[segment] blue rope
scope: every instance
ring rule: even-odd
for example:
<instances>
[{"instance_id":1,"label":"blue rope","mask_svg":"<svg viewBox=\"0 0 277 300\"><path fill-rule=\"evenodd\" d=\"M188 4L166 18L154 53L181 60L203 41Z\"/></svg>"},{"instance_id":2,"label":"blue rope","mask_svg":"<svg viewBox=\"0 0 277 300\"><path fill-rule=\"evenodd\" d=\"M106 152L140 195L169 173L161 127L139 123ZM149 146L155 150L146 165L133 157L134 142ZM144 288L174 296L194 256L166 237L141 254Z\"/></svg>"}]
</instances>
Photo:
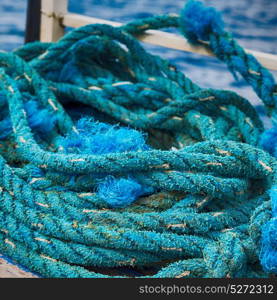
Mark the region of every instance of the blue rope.
<instances>
[{"instance_id":1,"label":"blue rope","mask_svg":"<svg viewBox=\"0 0 277 300\"><path fill-rule=\"evenodd\" d=\"M248 101L234 92L200 88L170 63L145 51L135 37L148 29L177 28L193 43L208 44L216 56L227 64L233 74L239 73L251 85L263 102L274 123L276 112L276 96L274 79L270 73L240 47L224 29L220 15L212 8L206 8L198 1L189 1L180 16L166 15L137 20L117 28L102 24L85 26L72 31L55 43L29 43L11 53L0 52L0 194L0 252L44 277L122 277L134 275L144 277L264 277L276 271L276 223L271 211L276 214L276 160L273 156L276 143L276 134L265 130L258 114ZM144 275L143 268L151 266L154 276Z\"/></svg>"}]
</instances>

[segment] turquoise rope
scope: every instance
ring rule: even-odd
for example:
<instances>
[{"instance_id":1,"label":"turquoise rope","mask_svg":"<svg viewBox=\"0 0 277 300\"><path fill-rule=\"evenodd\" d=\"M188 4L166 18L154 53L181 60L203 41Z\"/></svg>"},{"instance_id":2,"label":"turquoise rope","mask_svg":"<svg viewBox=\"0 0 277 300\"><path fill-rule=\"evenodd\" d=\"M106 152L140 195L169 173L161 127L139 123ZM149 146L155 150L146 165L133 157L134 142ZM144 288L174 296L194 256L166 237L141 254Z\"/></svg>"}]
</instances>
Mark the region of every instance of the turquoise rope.
<instances>
[{"instance_id":1,"label":"turquoise rope","mask_svg":"<svg viewBox=\"0 0 277 300\"><path fill-rule=\"evenodd\" d=\"M25 45L11 53L0 53L0 127L1 131L0 150L0 194L0 251L43 277L114 277L110 274L116 269L121 278L120 266L140 271L143 278L143 268L151 266L155 273L152 277L266 277L270 275L260 266L261 228L271 219L271 200L268 190L276 184L277 159L259 148L260 137L264 130L261 120L249 102L234 92L200 88L169 62L146 52L135 37L146 30L173 27L180 29L192 43L208 41L213 52L235 72L240 73L259 95L274 120L275 102L272 75L251 57L224 30L217 14L208 10L212 17L201 24L205 10L199 3L190 1L180 16L158 16L135 21L118 28L105 25L90 25L73 30L56 43L33 43ZM97 121L131 127L146 133L147 143L128 150L124 147L124 136L117 142L121 150L98 153L78 150L80 139L86 139L88 146L92 132L89 124L101 125ZM133 203L124 207L112 207L108 192L101 194L97 187L108 174L114 180L125 178L122 182L144 189ZM81 116L92 115L94 119L80 130L76 121ZM63 147L73 136L76 141L71 150ZM191 15L191 9L198 11L194 19ZM74 113L69 109L73 105Z\"/></svg>"}]
</instances>

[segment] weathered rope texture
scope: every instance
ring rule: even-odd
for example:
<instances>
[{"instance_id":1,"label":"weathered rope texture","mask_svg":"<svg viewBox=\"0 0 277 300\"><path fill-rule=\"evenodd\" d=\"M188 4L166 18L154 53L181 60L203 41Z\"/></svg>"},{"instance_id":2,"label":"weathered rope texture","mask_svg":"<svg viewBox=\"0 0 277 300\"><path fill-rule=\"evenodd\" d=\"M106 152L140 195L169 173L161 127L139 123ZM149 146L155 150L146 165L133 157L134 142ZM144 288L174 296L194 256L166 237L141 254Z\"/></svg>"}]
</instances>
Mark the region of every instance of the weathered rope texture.
<instances>
[{"instance_id":1,"label":"weathered rope texture","mask_svg":"<svg viewBox=\"0 0 277 300\"><path fill-rule=\"evenodd\" d=\"M276 93L274 80L271 74L241 48L223 28L223 23L215 9L203 7L199 2L189 1L180 16L165 15L135 21L118 28L105 25L90 25L73 30L56 43L30 43L10 53L0 52L0 252L45 277L109 277L113 276L180 277L267 277L269 273L276 272L276 219L272 219L271 198L275 201L274 212L276 213L276 160L271 154L261 149L261 134L266 134L259 116L249 102L234 92L200 88L170 63L145 51L135 37L148 29L177 28L193 43L208 44L217 57L226 63L233 73L241 74L261 98L274 123L276 116ZM262 228L273 228L273 222L275 227L263 238ZM262 268L259 261L260 256L264 262ZM271 260L265 259L270 251Z\"/></svg>"}]
</instances>

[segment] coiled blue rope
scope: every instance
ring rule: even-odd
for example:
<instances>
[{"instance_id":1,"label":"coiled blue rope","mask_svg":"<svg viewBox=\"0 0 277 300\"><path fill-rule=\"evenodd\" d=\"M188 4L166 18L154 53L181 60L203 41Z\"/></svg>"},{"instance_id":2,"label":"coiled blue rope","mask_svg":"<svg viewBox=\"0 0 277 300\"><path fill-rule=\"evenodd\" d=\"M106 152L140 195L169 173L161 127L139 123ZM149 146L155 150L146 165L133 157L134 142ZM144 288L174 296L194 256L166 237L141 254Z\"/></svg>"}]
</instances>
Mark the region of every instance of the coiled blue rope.
<instances>
[{"instance_id":1,"label":"coiled blue rope","mask_svg":"<svg viewBox=\"0 0 277 300\"><path fill-rule=\"evenodd\" d=\"M10 53L0 53L0 155L0 194L0 251L14 260L45 277L127 277L123 267L127 267L149 278L145 269L151 267L152 277L267 277L269 272L276 272L276 231L270 229L270 251L264 228L273 228L271 205L275 208L276 158L260 148L264 128L255 110L247 100L230 91L201 89L169 62L146 52L134 37L149 29L178 27L192 43L208 43L215 54L228 65L232 72L241 74L254 89L263 101L274 122L276 111L276 96L274 79L270 73L240 47L223 28L223 23L215 10L203 7L199 2L189 1L180 16L159 16L135 21L118 28L105 25L89 25L70 32L56 43L30 43ZM272 253L262 268L258 260L268 254Z\"/></svg>"}]
</instances>

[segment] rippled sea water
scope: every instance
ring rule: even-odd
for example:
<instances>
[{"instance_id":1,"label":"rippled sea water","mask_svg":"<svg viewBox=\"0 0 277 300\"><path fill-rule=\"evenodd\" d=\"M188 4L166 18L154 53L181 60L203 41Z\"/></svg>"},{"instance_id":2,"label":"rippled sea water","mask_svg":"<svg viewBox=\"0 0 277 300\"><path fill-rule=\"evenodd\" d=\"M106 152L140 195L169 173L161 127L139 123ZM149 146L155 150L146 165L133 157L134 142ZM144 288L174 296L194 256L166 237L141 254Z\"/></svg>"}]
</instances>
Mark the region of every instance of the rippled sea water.
<instances>
[{"instance_id":1,"label":"rippled sea water","mask_svg":"<svg viewBox=\"0 0 277 300\"><path fill-rule=\"evenodd\" d=\"M277 0L233 0L229 1L221 0L206 0L202 2L215 7L222 12L226 24L226 28L235 36L241 45L247 48L265 52L277 54ZM250 88L245 84L243 80L235 81L225 66L214 58L210 58L199 55L150 46L146 46L149 51L167 58L173 62L194 81L202 87L220 88L233 90L237 92L248 99L257 106L261 103ZM127 22L133 19L151 16L157 14L172 13L179 13L184 4L184 0L111 0L69 0L69 10L73 12L121 22ZM27 0L0 0L0 49L9 51L23 44Z\"/></svg>"}]
</instances>

